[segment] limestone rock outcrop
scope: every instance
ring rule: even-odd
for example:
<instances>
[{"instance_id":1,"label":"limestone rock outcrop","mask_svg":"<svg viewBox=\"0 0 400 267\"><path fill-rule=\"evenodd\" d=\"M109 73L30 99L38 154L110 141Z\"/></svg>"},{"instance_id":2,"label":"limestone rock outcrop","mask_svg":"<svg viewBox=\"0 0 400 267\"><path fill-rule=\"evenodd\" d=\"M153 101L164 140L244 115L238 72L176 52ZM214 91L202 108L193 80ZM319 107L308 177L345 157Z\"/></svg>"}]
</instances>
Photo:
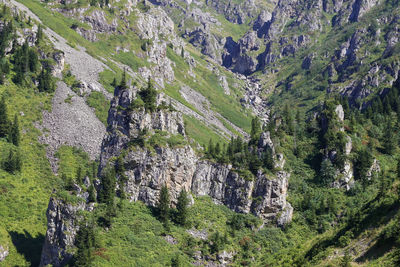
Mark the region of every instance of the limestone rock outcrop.
<instances>
[{"instance_id":1,"label":"limestone rock outcrop","mask_svg":"<svg viewBox=\"0 0 400 267\"><path fill-rule=\"evenodd\" d=\"M46 214L47 218L47 230L45 240L42 251L40 266L46 266L50 264L55 267L60 266L64 266L73 256L71 249L74 247L75 237L79 229L79 223L82 219L78 212L83 210L91 211L93 208L93 204L87 204L85 200L80 197L80 188L76 185L79 200L75 204L55 197L51 197Z\"/></svg>"},{"instance_id":2,"label":"limestone rock outcrop","mask_svg":"<svg viewBox=\"0 0 400 267\"><path fill-rule=\"evenodd\" d=\"M109 112L108 129L108 135L103 142L100 165L103 170L108 165L114 165L112 159L122 155L127 182L123 185L128 197L133 201L140 200L151 206L155 206L159 198L161 187L166 184L170 191L172 203L175 203L182 188L198 196L210 196L215 203L225 205L236 212L247 213L252 213L268 221L275 219L280 226L290 222L293 209L286 201L289 173L282 170L275 175L266 175L260 170L253 180L243 177L231 165L216 163L201 159L188 144L156 146L151 149L132 145L132 141L145 129L151 134L161 131L170 136L177 135L184 137L184 126L181 114L177 112L166 110L159 110L152 113L147 113L143 110L126 111L135 96L135 91L129 90L117 90ZM268 133L264 133L260 141L259 148L274 147ZM283 167L283 157L279 155L273 155L281 160L275 161Z\"/></svg>"}]
</instances>

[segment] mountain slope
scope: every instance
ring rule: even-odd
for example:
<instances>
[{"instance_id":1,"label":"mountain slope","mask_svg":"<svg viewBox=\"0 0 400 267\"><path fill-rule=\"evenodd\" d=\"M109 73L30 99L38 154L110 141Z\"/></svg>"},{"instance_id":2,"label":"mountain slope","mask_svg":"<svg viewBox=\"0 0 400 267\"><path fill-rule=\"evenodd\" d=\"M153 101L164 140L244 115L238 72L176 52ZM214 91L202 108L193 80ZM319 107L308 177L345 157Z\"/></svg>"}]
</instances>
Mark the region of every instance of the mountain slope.
<instances>
[{"instance_id":1,"label":"mountain slope","mask_svg":"<svg viewBox=\"0 0 400 267\"><path fill-rule=\"evenodd\" d=\"M0 131L17 126L21 131L21 143L17 146L12 129L0 139L3 153L0 183L2 220L0 226L0 262L6 265L45 265L98 266L165 265L180 266L198 265L221 266L396 266L399 262L399 146L400 90L398 59L398 1L322 1L318 0L280 1L137 1L131 0L109 1L51 1L21 0L4 2L18 8L4 9L0 18L2 35L7 32L6 22L12 20L16 30L2 54L1 68L3 83L0 87L9 111ZM187 224L181 222L179 199L182 189L188 191ZM24 53L32 56L31 64L21 64ZM16 113L21 127L12 120ZM41 259L38 249L44 243ZM50 197L47 214L43 214Z\"/></svg>"}]
</instances>

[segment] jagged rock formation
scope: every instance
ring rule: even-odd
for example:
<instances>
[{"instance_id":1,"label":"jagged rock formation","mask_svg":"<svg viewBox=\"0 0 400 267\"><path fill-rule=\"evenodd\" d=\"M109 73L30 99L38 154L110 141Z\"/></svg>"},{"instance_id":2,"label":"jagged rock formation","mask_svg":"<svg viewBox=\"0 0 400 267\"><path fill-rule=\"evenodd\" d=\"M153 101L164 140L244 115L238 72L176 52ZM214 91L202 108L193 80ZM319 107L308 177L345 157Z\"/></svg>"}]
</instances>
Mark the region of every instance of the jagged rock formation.
<instances>
[{"instance_id":1,"label":"jagged rock formation","mask_svg":"<svg viewBox=\"0 0 400 267\"><path fill-rule=\"evenodd\" d=\"M343 152L344 160L341 166L335 166L335 172L334 176L336 179L332 182L331 186L337 188L343 188L349 191L353 186L355 182L354 177L354 164L350 156L353 146L351 137L345 134L345 130L343 126L344 116L344 111L342 105L340 104L335 107L334 112L335 117L330 120L337 120L340 126L338 130L340 135L344 133L345 143L343 148L337 148L333 150L325 149L323 161L330 161L333 166L338 159L338 154ZM373 178L375 174L380 173L380 166L378 161L374 159L371 165L366 174L368 180ZM326 131L329 123L330 123L326 117L322 116L322 128Z\"/></svg>"},{"instance_id":2,"label":"jagged rock formation","mask_svg":"<svg viewBox=\"0 0 400 267\"><path fill-rule=\"evenodd\" d=\"M348 191L354 184L353 165L348 156L349 156L352 150L352 142L351 138L347 135L345 135L346 142L343 149L339 147L333 150L325 149L323 161L330 161L335 167L335 173L334 175L336 179L332 182L331 186L338 188L344 188ZM333 111L333 117L328 119L326 115L322 115L321 120L321 125L324 132L328 131L329 124L337 124L338 129L336 129L340 134L344 133L343 123L344 119L344 111L342 105L338 104L340 105L336 105ZM341 166L336 166L334 162L338 160L338 154L343 152L345 159Z\"/></svg>"},{"instance_id":3,"label":"jagged rock formation","mask_svg":"<svg viewBox=\"0 0 400 267\"><path fill-rule=\"evenodd\" d=\"M170 190L172 203L176 202L177 197L182 187L196 195L209 195L217 204L223 204L238 212L247 213L252 213L267 220L277 219L279 225L283 225L291 220L292 208L286 200L289 173L282 170L277 173L276 177L268 177L260 171L254 180L249 180L240 176L230 165L215 163L199 158L188 144L181 144L177 146L155 146L153 150L130 145L144 129L151 133L158 131L167 131L169 135L184 135L184 124L180 113L165 110L161 110L148 114L144 110L134 111L129 110L129 105L135 98L134 90L117 90L109 114L109 122L108 135L102 144L101 165L102 169L113 162L109 160L121 155L124 161L125 175L128 179L124 186L125 191L131 200L140 200L153 206L157 204L161 187L166 184ZM259 149L264 149L273 146L268 134L264 134L260 142Z\"/></svg>"},{"instance_id":4,"label":"jagged rock formation","mask_svg":"<svg viewBox=\"0 0 400 267\"><path fill-rule=\"evenodd\" d=\"M79 229L82 216L79 212L84 211L92 211L94 207L94 203L87 203L88 197L88 193L82 191L81 187L75 184L73 192L70 194L76 194L77 201L75 202L64 200L59 197L51 197L46 214L47 218L47 229L45 241L42 250L40 266L46 266L50 264L55 267L59 266L63 266L73 257L73 253L72 249L74 248L75 237Z\"/></svg>"}]
</instances>

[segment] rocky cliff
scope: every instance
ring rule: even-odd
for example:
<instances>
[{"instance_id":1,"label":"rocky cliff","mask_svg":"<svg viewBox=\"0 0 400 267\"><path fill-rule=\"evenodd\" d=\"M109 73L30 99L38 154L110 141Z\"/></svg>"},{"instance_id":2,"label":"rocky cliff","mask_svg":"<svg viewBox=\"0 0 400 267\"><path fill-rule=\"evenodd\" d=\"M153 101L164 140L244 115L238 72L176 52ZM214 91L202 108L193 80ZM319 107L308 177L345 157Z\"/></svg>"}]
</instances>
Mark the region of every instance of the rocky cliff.
<instances>
[{"instance_id":1,"label":"rocky cliff","mask_svg":"<svg viewBox=\"0 0 400 267\"><path fill-rule=\"evenodd\" d=\"M94 203L88 203L88 193L82 191L82 188L75 184L72 191L67 193L72 195L68 198L63 198L59 196L51 197L46 214L47 218L47 228L45 240L42 250L40 266L46 266L50 264L53 266L64 266L73 257L75 240L76 235L79 229L83 211L92 211L94 208ZM76 201L71 201L72 198Z\"/></svg>"},{"instance_id":2,"label":"rocky cliff","mask_svg":"<svg viewBox=\"0 0 400 267\"><path fill-rule=\"evenodd\" d=\"M170 190L172 202L175 203L181 188L189 191L198 196L209 195L216 203L226 205L232 210L243 213L252 213L266 220L276 219L279 225L283 225L291 221L292 207L286 201L289 173L282 170L275 175L266 175L260 170L254 180L239 175L240 171L235 169L230 165L211 162L203 159L195 153L185 137L184 125L182 116L179 112L161 109L151 114L142 109L132 111L129 107L135 98L135 90L117 90L109 112L109 120L108 135L102 144L101 163L101 169L114 164L113 159L119 156L123 157L126 180L124 190L132 201L140 200L151 206L155 206L159 198L160 190L163 185L167 185ZM137 144L138 138L147 138L149 144L152 144L151 137L163 131L166 138L172 138L177 135L183 140L178 145L168 142L162 146L157 144L150 147ZM268 146L273 148L273 144L266 132L261 138L259 149L263 149ZM283 157L279 154L280 161L283 168ZM139 137L146 129L147 136ZM159 97L159 103L163 101Z\"/></svg>"}]
</instances>

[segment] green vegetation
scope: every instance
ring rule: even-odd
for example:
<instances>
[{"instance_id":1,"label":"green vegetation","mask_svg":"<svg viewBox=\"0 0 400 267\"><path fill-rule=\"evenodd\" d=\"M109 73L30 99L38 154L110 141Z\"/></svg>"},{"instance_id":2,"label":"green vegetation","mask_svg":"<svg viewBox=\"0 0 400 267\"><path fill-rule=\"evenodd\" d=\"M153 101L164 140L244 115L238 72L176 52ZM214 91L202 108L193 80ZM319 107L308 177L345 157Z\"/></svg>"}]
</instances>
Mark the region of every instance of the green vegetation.
<instances>
[{"instance_id":1,"label":"green vegetation","mask_svg":"<svg viewBox=\"0 0 400 267\"><path fill-rule=\"evenodd\" d=\"M221 163L229 163L243 175L248 180L253 180L253 175L256 176L259 170L263 169L271 171L274 171L274 160L272 150L269 146L262 148L262 151L259 150L258 143L261 133L261 126L258 118L253 118L250 140L247 142L243 141L240 137L234 138L232 137L230 142L226 145L218 142L214 145L213 139L210 139L205 154L207 158L216 160Z\"/></svg>"},{"instance_id":2,"label":"green vegetation","mask_svg":"<svg viewBox=\"0 0 400 267\"><path fill-rule=\"evenodd\" d=\"M108 111L109 110L110 102L105 97L103 93L94 91L87 97L86 101L89 106L95 109L95 113L97 118L106 126L107 126Z\"/></svg>"}]
</instances>

